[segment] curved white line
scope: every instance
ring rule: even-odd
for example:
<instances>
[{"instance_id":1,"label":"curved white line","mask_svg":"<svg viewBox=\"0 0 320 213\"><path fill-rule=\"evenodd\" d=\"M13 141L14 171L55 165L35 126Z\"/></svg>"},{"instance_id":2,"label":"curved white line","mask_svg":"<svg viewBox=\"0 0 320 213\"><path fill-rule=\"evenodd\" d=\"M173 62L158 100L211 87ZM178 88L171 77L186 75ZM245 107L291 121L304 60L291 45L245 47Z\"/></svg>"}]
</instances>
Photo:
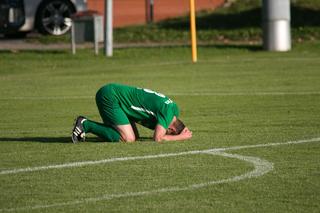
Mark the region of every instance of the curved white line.
<instances>
[{"instance_id":1,"label":"curved white line","mask_svg":"<svg viewBox=\"0 0 320 213\"><path fill-rule=\"evenodd\" d=\"M154 190L137 192L130 192L119 194L107 194L103 196L94 198L88 198L81 200L70 201L70 202L57 203L46 205L26 206L26 207L7 209L1 209L0 211L15 211L30 210L41 209L45 208L66 206L79 204L93 202L109 200L117 198L142 196L151 195L160 193L171 192L178 192L182 191L193 190L209 186L214 185L232 182L236 182L242 180L261 176L269 172L273 169L273 164L265 160L259 158L239 155L235 154L229 154L224 152L214 151L216 152L210 151L205 152L189 153L190 154L206 154L217 155L225 157L233 158L245 161L253 164L255 169L242 175L220 180L207 182L205 183L194 184L184 187L171 187L158 189Z\"/></svg>"},{"instance_id":2,"label":"curved white line","mask_svg":"<svg viewBox=\"0 0 320 213\"><path fill-rule=\"evenodd\" d=\"M241 149L254 148L285 145L294 144L316 142L320 141L320 137L318 138L307 139L305 140L291 141L280 143L271 143L263 144L249 145L229 147L222 148L218 148L203 150L198 150L176 153L170 153L154 155L139 156L131 157L125 157L105 159L93 161L72 162L70 163L52 165L44 166L33 167L21 168L6 170L0 171L0 175L4 175L22 173L38 171L44 170L69 168L100 164L110 163L118 161L123 161L138 160L158 158L172 157L177 156L203 153L219 151L237 150Z\"/></svg>"},{"instance_id":3,"label":"curved white line","mask_svg":"<svg viewBox=\"0 0 320 213\"><path fill-rule=\"evenodd\" d=\"M275 143L252 145L231 147L227 148L210 149L206 150L198 150L186 152L144 156L133 157L119 158L107 159L103 161L79 162L77 163L86 163L80 166L86 165L111 162L122 161L145 159L159 158L175 156L198 154L209 154L238 159L254 164L254 170L253 170L242 175L220 180L208 182L204 183L194 184L184 187L171 187L158 189L154 190L137 192L130 192L119 194L107 194L101 197L89 198L67 202L45 205L27 206L18 208L4 209L0 209L0 212L3 212L30 210L48 208L53 207L73 205L91 202L95 202L99 201L110 200L115 198L132 197L150 195L167 192L176 192L197 189L213 185L240 181L246 179L258 177L263 175L269 172L273 169L273 164L265 160L255 157L244 156L235 154L225 153L224 151L232 150L236 150L248 148L253 148L274 146L296 144L314 142L319 142L320 138L313 138L311 139L294 141L290 141L282 143ZM70 167L75 167L69 164L64 165L62 163L61 168ZM38 170L42 170L46 167L37 167ZM32 171L30 170L26 170L23 172ZM15 172L13 173L18 173L23 171Z\"/></svg>"}]
</instances>

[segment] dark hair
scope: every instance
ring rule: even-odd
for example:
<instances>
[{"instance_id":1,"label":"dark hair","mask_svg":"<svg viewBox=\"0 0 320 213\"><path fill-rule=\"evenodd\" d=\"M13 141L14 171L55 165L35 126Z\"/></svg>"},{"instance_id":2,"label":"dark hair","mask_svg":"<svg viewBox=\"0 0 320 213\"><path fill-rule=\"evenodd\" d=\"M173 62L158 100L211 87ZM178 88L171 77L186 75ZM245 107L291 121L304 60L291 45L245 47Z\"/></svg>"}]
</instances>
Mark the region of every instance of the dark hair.
<instances>
[{"instance_id":1,"label":"dark hair","mask_svg":"<svg viewBox=\"0 0 320 213\"><path fill-rule=\"evenodd\" d=\"M180 120L178 119L176 119L176 120L173 125L174 125L177 131L176 134L180 134L183 130L185 127L184 123Z\"/></svg>"}]
</instances>

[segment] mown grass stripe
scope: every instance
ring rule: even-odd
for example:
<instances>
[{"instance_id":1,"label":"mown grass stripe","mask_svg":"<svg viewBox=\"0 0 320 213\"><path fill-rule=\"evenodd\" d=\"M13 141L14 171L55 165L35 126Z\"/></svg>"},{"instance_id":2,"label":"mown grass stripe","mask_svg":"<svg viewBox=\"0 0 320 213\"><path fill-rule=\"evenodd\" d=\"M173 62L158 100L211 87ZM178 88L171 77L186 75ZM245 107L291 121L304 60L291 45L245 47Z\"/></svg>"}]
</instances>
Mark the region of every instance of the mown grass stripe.
<instances>
[{"instance_id":1,"label":"mown grass stripe","mask_svg":"<svg viewBox=\"0 0 320 213\"><path fill-rule=\"evenodd\" d=\"M167 96L290 96L294 96L315 95L320 95L320 91L307 91L305 92L189 92L191 93L185 92L167 93ZM94 99L94 96L12 96L10 97L1 97L0 100L64 100L83 99Z\"/></svg>"}]
</instances>

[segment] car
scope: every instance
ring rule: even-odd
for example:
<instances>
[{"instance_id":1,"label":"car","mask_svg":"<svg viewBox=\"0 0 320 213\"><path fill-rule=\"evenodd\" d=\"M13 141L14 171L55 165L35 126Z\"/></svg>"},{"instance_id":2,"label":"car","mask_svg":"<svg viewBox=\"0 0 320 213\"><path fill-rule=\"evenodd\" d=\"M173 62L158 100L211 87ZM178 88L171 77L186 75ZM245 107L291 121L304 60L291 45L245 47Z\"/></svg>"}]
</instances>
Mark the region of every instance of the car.
<instances>
[{"instance_id":1,"label":"car","mask_svg":"<svg viewBox=\"0 0 320 213\"><path fill-rule=\"evenodd\" d=\"M78 12L85 11L87 8L86 0L0 0L0 33L1 33L7 36L14 35L25 35L29 32L36 30L42 34L46 34L58 36L62 35L69 31L71 27L71 18L72 14Z\"/></svg>"}]
</instances>

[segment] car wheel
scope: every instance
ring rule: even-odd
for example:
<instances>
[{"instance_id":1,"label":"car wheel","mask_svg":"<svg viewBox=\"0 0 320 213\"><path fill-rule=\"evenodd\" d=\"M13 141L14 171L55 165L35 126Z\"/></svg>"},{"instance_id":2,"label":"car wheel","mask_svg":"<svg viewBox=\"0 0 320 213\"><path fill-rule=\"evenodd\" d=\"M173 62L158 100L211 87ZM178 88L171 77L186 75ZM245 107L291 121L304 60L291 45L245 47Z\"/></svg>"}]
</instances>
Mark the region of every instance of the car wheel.
<instances>
[{"instance_id":1,"label":"car wheel","mask_svg":"<svg viewBox=\"0 0 320 213\"><path fill-rule=\"evenodd\" d=\"M57 36L62 35L69 31L71 27L72 22L71 17L72 14L76 12L74 7L69 1L65 0L51 0L49 1L43 1L39 7L37 14L36 20L37 22L37 27L40 33L45 34L55 35Z\"/></svg>"}]
</instances>

